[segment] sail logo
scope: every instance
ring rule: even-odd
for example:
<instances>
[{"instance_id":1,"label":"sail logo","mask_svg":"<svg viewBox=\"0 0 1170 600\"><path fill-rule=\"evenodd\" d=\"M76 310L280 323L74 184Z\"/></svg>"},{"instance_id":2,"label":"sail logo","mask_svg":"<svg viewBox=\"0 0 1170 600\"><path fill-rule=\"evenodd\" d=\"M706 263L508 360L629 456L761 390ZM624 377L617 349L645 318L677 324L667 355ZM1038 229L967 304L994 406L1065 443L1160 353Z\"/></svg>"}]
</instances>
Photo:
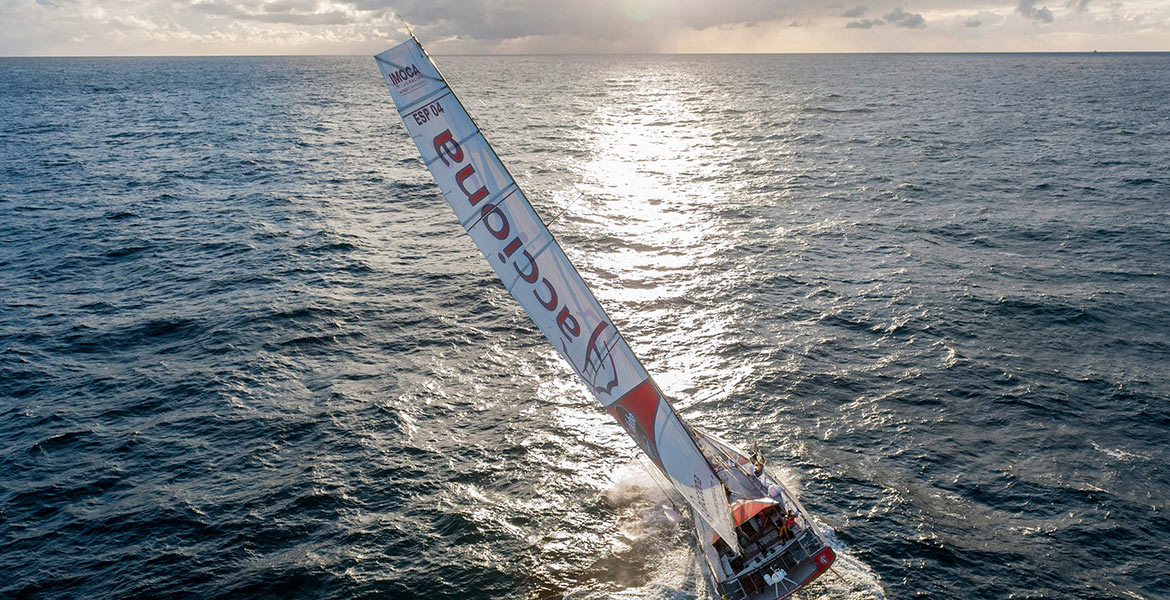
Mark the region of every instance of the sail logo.
<instances>
[{"instance_id":1,"label":"sail logo","mask_svg":"<svg viewBox=\"0 0 1170 600\"><path fill-rule=\"evenodd\" d=\"M387 77L391 83L398 87L412 79L421 75L420 70L414 65L412 64L397 70L387 73Z\"/></svg>"},{"instance_id":2,"label":"sail logo","mask_svg":"<svg viewBox=\"0 0 1170 600\"><path fill-rule=\"evenodd\" d=\"M400 95L408 94L424 88L427 80L427 78L415 64L409 64L409 65L385 72L385 77L391 87Z\"/></svg>"},{"instance_id":3,"label":"sail logo","mask_svg":"<svg viewBox=\"0 0 1170 600\"><path fill-rule=\"evenodd\" d=\"M611 352L612 348L606 348L598 345L602 334L609 325L606 321L600 321L591 336L587 345L583 369L583 373L592 373L592 384L596 392L608 395L618 383L618 376Z\"/></svg>"}]
</instances>

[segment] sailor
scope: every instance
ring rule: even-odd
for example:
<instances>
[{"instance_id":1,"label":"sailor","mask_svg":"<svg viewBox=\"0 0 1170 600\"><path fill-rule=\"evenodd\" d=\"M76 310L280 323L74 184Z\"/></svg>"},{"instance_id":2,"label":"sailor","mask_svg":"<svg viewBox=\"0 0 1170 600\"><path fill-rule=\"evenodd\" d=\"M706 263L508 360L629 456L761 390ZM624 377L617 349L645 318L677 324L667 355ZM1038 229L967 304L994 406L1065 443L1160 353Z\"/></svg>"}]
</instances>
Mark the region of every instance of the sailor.
<instances>
[{"instance_id":1,"label":"sailor","mask_svg":"<svg viewBox=\"0 0 1170 600\"><path fill-rule=\"evenodd\" d=\"M793 532L791 531L795 524L795 514L789 510L785 512L783 524L780 530L781 539L787 540L795 537Z\"/></svg>"},{"instance_id":2,"label":"sailor","mask_svg":"<svg viewBox=\"0 0 1170 600\"><path fill-rule=\"evenodd\" d=\"M751 456L749 459L752 465L752 475L758 477L764 474L764 456L759 449L759 443L751 443Z\"/></svg>"}]
</instances>

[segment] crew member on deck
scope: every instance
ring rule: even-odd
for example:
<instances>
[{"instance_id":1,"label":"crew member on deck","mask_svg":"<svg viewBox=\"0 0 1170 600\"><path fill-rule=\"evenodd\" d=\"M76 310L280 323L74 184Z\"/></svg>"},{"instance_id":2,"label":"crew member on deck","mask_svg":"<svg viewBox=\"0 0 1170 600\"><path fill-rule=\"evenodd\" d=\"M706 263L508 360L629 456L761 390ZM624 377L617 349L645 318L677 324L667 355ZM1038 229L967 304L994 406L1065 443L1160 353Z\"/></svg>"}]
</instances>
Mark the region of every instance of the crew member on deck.
<instances>
[{"instance_id":1,"label":"crew member on deck","mask_svg":"<svg viewBox=\"0 0 1170 600\"><path fill-rule=\"evenodd\" d=\"M795 523L795 514L790 511L785 511L783 524L780 530L781 538L786 541L796 537L792 531Z\"/></svg>"}]
</instances>

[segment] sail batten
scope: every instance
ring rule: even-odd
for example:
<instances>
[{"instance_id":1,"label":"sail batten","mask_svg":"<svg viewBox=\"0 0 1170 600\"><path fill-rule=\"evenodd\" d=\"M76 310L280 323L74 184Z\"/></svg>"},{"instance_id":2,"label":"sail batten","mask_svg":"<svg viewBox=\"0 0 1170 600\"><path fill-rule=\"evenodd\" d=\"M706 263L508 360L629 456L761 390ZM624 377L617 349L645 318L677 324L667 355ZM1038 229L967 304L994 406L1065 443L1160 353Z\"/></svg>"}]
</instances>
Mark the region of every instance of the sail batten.
<instances>
[{"instance_id":1,"label":"sail batten","mask_svg":"<svg viewBox=\"0 0 1170 600\"><path fill-rule=\"evenodd\" d=\"M400 114L412 112L417 108L431 102L433 102L452 93L450 89L444 85L443 87L435 91L425 98L418 99L409 106L404 108L400 112Z\"/></svg>"},{"instance_id":2,"label":"sail batten","mask_svg":"<svg viewBox=\"0 0 1170 600\"><path fill-rule=\"evenodd\" d=\"M488 142L481 131L414 37L374 57L402 118L425 163L462 226L508 290L602 406L611 413L664 474L697 515L730 544L735 545L734 525L724 486L693 439L693 435L658 388Z\"/></svg>"},{"instance_id":3,"label":"sail batten","mask_svg":"<svg viewBox=\"0 0 1170 600\"><path fill-rule=\"evenodd\" d=\"M517 184L513 183L495 195L489 202L489 204L496 205L506 202L518 188ZM473 228L481 222L485 215L481 213L478 215L473 215L473 220L461 224L466 232Z\"/></svg>"}]
</instances>

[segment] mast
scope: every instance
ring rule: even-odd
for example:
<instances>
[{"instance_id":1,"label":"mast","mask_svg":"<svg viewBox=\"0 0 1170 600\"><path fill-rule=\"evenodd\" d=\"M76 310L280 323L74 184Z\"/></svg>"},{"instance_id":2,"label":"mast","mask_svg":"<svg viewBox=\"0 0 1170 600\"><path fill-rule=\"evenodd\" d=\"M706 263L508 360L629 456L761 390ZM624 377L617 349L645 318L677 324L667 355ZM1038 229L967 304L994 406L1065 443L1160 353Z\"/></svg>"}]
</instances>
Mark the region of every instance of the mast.
<instances>
[{"instance_id":1,"label":"mast","mask_svg":"<svg viewBox=\"0 0 1170 600\"><path fill-rule=\"evenodd\" d=\"M662 472L697 515L734 549L738 550L726 489L699 447L691 431L645 369L490 145L477 125L412 33L410 39L374 57L398 110L423 159L459 221L508 290L606 411L610 412Z\"/></svg>"}]
</instances>

